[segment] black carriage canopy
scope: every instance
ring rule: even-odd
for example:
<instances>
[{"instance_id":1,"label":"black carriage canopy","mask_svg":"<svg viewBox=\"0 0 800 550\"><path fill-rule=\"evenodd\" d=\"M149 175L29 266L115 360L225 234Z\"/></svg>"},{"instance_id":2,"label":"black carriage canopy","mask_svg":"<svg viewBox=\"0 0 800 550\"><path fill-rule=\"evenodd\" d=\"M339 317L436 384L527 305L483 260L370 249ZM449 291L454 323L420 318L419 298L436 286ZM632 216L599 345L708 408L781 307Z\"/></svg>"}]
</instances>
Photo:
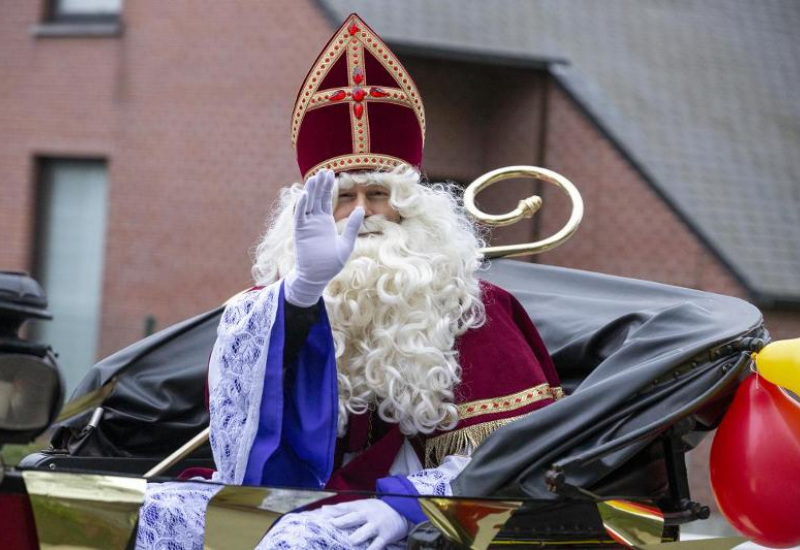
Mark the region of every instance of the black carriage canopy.
<instances>
[{"instance_id":1,"label":"black carriage canopy","mask_svg":"<svg viewBox=\"0 0 800 550\"><path fill-rule=\"evenodd\" d=\"M637 461L654 438L680 420L691 416L697 423L685 439L686 449L698 443L704 432L716 427L743 371L743 357L753 338L766 338L760 310L740 299L672 286L564 268L507 260L492 261L481 276L513 293L526 308L551 353L568 396L501 429L483 443L454 485L455 495L556 498L544 481L553 464L561 465L569 485L593 489ZM95 429L85 430L90 414L71 419L57 427L51 445L74 456L164 457L209 425L204 396L207 364L222 306L161 331L122 350L96 364L74 392L73 399L97 389L116 376L117 385L103 403L104 415ZM197 452L210 457L207 447Z\"/></svg>"}]
</instances>

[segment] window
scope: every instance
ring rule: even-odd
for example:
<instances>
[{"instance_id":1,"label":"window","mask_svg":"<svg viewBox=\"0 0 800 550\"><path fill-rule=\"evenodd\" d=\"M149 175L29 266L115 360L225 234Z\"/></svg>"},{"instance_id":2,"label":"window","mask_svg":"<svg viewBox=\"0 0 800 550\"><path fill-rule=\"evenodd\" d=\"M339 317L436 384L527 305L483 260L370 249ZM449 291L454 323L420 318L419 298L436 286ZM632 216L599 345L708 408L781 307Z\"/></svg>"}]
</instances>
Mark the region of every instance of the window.
<instances>
[{"instance_id":1,"label":"window","mask_svg":"<svg viewBox=\"0 0 800 550\"><path fill-rule=\"evenodd\" d=\"M74 22L113 22L118 20L122 6L122 0L51 0L49 19L53 21Z\"/></svg>"},{"instance_id":2,"label":"window","mask_svg":"<svg viewBox=\"0 0 800 550\"><path fill-rule=\"evenodd\" d=\"M59 355L59 363L65 376L67 391L71 392L90 366L95 362L98 346L100 325L103 267L107 204L107 171L105 161L42 159L40 163L39 199L37 217L36 277L46 290L53 321L39 323L36 329L36 339L50 345Z\"/></svg>"}]
</instances>

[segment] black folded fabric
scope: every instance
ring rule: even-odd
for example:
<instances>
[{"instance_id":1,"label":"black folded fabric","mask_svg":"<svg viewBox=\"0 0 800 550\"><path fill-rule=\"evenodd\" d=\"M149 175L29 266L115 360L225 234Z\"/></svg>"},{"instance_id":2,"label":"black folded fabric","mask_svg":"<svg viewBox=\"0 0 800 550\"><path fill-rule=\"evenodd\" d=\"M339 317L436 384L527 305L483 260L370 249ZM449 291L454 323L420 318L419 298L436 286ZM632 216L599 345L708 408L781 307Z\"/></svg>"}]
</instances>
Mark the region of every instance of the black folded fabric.
<instances>
[{"instance_id":1,"label":"black folded fabric","mask_svg":"<svg viewBox=\"0 0 800 550\"><path fill-rule=\"evenodd\" d=\"M730 370L746 352L747 338L766 338L761 311L743 300L706 292L576 270L503 260L494 263L485 278L509 290L522 302L546 342L569 396L500 430L482 444L453 487L456 495L529 497L541 499L557 498L546 486L545 475L554 464L563 463L567 483L584 488L593 487L616 472L679 419L691 417L696 426L685 442L687 449L699 442L698 432L715 428L747 364L739 360L736 373ZM590 463L569 465L570 459L607 445L612 447L636 433L644 436Z\"/></svg>"},{"instance_id":2,"label":"black folded fabric","mask_svg":"<svg viewBox=\"0 0 800 550\"><path fill-rule=\"evenodd\" d=\"M750 337L766 338L760 310L739 299L694 290L576 270L508 260L493 261L480 276L510 291L521 301L538 328L554 360L568 397L498 431L477 450L470 465L455 482L455 494L475 496L499 495L545 499L556 498L545 486L545 475L554 463L567 463L564 472L570 484L591 488L612 478L626 466L645 468L642 454L657 435L682 418L692 418L697 432L686 438L687 448L699 441L695 434L715 427L742 371L731 372L731 365L745 353L743 342ZM163 457L206 427L209 421L204 398L207 365L222 307L169 327L106 358L93 367L73 394L73 398L92 391L117 375L118 384L103 404L104 416L95 430L83 430L91 413L60 424L52 439L52 446L77 456ZM568 464L575 456L624 441L637 432L645 435L587 464ZM208 447L194 456L211 456Z\"/></svg>"}]
</instances>

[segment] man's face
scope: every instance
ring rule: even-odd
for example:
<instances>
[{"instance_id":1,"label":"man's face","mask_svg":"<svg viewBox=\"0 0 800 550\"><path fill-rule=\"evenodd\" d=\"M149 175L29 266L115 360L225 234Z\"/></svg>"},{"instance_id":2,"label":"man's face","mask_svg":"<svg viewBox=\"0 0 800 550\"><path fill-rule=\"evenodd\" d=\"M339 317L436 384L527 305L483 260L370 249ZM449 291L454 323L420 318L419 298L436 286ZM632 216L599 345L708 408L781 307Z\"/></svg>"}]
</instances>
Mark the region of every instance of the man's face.
<instances>
[{"instance_id":1,"label":"man's face","mask_svg":"<svg viewBox=\"0 0 800 550\"><path fill-rule=\"evenodd\" d=\"M390 204L390 191L386 187L376 184L366 184L364 185L355 185L348 189L341 189L336 200L333 215L336 222L346 219L357 206L364 207L365 217L382 214L386 220L397 223L401 221L400 213Z\"/></svg>"}]
</instances>

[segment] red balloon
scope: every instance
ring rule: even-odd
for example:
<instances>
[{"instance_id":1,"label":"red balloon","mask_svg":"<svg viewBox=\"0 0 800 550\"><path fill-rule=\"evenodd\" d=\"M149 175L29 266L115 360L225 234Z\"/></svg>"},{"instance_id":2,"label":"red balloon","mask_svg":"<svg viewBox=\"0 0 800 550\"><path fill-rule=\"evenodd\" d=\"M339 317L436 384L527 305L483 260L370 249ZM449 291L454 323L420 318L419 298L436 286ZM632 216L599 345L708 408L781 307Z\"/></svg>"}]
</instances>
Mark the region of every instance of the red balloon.
<instances>
[{"instance_id":1,"label":"red balloon","mask_svg":"<svg viewBox=\"0 0 800 550\"><path fill-rule=\"evenodd\" d=\"M710 472L712 488L719 508L731 524L741 533L762 545L777 548L785 548L800 544L800 404L762 377L751 375L741 385L713 440L710 458Z\"/></svg>"}]
</instances>

